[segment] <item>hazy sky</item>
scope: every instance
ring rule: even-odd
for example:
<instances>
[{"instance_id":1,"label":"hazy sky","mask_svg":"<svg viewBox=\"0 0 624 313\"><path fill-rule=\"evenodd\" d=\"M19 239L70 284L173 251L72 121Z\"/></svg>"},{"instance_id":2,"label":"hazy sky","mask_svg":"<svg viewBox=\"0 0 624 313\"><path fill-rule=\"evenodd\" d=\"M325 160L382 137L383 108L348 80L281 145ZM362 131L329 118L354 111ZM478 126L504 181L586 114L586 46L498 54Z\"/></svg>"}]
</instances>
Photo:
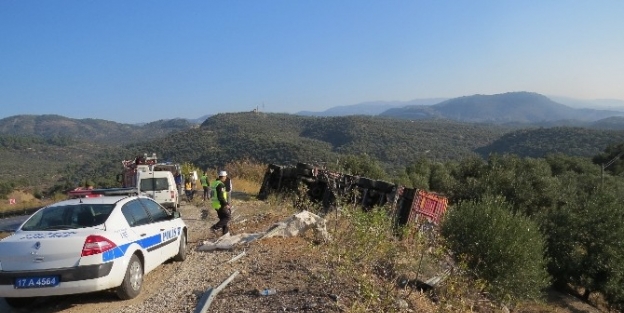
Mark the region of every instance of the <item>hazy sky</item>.
<instances>
[{"instance_id":1,"label":"hazy sky","mask_svg":"<svg viewBox=\"0 0 624 313\"><path fill-rule=\"evenodd\" d=\"M551 0L541 1L342 0L98 1L51 1L1 0L0 8L0 118L20 114L57 114L73 118L97 118L127 123L146 122L177 117L192 118L222 112L250 111L257 106L262 110L272 112L322 111L331 107L378 100L392 101L524 91L583 99L624 99L624 1Z\"/></svg>"}]
</instances>

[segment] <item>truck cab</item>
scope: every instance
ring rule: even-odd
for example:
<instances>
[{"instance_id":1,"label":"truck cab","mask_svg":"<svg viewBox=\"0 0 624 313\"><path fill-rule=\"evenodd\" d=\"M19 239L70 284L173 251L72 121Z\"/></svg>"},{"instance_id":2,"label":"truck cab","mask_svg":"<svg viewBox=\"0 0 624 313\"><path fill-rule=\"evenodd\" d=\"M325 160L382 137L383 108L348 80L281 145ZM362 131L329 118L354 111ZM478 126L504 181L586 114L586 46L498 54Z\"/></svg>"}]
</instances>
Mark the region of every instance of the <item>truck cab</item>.
<instances>
[{"instance_id":1,"label":"truck cab","mask_svg":"<svg viewBox=\"0 0 624 313\"><path fill-rule=\"evenodd\" d=\"M141 195L147 196L164 206L176 210L179 206L179 192L173 174L180 171L180 165L173 163L159 163L155 153L150 156L145 154L142 156L138 156L133 160L128 160L122 161L123 167L123 172L117 176L118 181L122 184L122 187L133 187L138 189Z\"/></svg>"}]
</instances>

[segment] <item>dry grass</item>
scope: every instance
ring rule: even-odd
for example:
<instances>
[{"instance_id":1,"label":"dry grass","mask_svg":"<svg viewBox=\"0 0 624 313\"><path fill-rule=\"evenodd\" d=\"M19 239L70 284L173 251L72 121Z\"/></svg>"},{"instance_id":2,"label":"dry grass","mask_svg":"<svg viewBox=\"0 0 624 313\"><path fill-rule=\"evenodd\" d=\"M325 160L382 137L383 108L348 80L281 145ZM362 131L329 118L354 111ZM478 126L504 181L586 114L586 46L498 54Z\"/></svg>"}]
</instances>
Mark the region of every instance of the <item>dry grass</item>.
<instances>
[{"instance_id":1,"label":"dry grass","mask_svg":"<svg viewBox=\"0 0 624 313\"><path fill-rule=\"evenodd\" d=\"M15 212L23 212L35 208L41 207L55 201L54 199L48 200L43 201L36 198L31 194L23 191L15 190L8 195L7 199L3 199L0 203L0 218L6 214L11 214ZM8 199L15 199L15 204L10 204Z\"/></svg>"},{"instance_id":2,"label":"dry grass","mask_svg":"<svg viewBox=\"0 0 624 313\"><path fill-rule=\"evenodd\" d=\"M251 196L256 196L258 193L260 186L258 182L245 179L236 180L232 179L233 183L234 191L237 192L244 193Z\"/></svg>"}]
</instances>

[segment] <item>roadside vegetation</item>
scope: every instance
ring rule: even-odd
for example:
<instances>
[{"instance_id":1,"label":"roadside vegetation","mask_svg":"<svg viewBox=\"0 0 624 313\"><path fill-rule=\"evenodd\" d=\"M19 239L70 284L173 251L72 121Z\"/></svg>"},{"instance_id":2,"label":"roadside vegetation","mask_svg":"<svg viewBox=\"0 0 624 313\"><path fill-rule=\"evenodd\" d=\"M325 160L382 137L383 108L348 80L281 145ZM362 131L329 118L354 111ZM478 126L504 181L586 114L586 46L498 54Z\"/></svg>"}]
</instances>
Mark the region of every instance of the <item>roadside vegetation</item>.
<instances>
[{"instance_id":1,"label":"roadside vegetation","mask_svg":"<svg viewBox=\"0 0 624 313\"><path fill-rule=\"evenodd\" d=\"M599 166L583 158L554 155L541 159L505 155L491 157L487 160L472 159L440 165L432 162L422 161L407 169L403 180L414 185L447 195L452 205L440 228L435 242L421 232L415 232L416 224L400 231L394 227L390 208L378 208L370 212L344 207L335 221L332 214L327 215L329 228L335 237L326 259L333 276L347 275L358 282L357 298L353 304L354 310L385 310L395 307L397 299L409 299L397 293L398 281L418 277L414 269L432 267L415 262L421 258L437 266L437 274L444 272L443 264L451 258L455 271L447 279L447 288L442 288L436 299L454 311L468 310L487 299L493 307L506 306L511 309L531 311L527 308L543 302L545 293L550 288L571 293L605 310L622 310L622 291L624 266L623 219L624 210L622 193L624 182L619 176L602 175ZM315 207L310 204L298 207Z\"/></svg>"},{"instance_id":2,"label":"roadside vegetation","mask_svg":"<svg viewBox=\"0 0 624 313\"><path fill-rule=\"evenodd\" d=\"M340 210L327 212L304 197L305 191L290 195L275 194L266 201L272 207L291 208L292 212L305 209L325 216L332 240L328 242L311 241L310 251L322 266L321 274L313 276L317 283L351 296L343 299L348 312L397 312L405 303L411 308L417 307L440 312L495 311L504 306L516 312L560 312L560 308L548 304L544 297L551 288L575 295L602 310L621 311L624 249L620 239L624 234L622 196L624 181L612 175L601 176L599 167L588 160L558 155L537 159L507 155L492 157L486 161L475 159L441 165L423 161L406 170L405 181L424 188L434 185L443 190L433 190L448 195L452 203L449 212L439 227L430 229L411 224L401 228L396 227L391 207L378 207L366 212L338 199ZM239 183L259 188L263 164L250 165L249 161L238 162L253 170L238 172L250 179L238 179ZM368 160L373 164L340 164L343 169L365 168L376 169L375 160ZM434 289L425 288L423 281L437 276L444 281Z\"/></svg>"}]
</instances>

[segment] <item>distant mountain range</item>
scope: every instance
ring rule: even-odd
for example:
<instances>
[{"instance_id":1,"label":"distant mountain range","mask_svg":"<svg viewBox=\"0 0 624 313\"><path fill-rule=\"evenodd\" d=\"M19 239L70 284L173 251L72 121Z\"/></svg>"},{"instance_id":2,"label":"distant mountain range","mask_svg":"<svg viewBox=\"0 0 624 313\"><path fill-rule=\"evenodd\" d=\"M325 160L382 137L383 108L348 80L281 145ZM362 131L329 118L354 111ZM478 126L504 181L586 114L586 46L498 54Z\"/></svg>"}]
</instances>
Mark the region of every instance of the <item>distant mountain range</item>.
<instances>
[{"instance_id":1,"label":"distant mountain range","mask_svg":"<svg viewBox=\"0 0 624 313\"><path fill-rule=\"evenodd\" d=\"M386 117L412 120L427 119L442 119L474 123L489 123L510 125L547 127L566 126L573 126L603 129L624 129L624 101L608 99L594 100L583 100L561 97L548 97L540 94L527 92L512 92L503 94L467 96L449 99L445 98L428 98L405 101L374 101L335 107L320 112L302 111L293 115L308 116L333 117L361 115ZM0 119L0 135L11 135L49 137L57 136L118 144L133 142L140 138L153 138L162 136L172 132L197 127L214 115L208 114L195 119L178 118L138 124L126 124L98 119L74 119L56 115L18 115Z\"/></svg>"},{"instance_id":2,"label":"distant mountain range","mask_svg":"<svg viewBox=\"0 0 624 313\"><path fill-rule=\"evenodd\" d=\"M591 122L614 116L624 116L624 112L609 110L587 109L576 109L553 101L547 97L536 93L522 92L513 92L495 95L477 95L461 97L447 100L431 106L410 106L390 109L381 113L380 116L408 119L449 119L463 122L494 123L498 124L511 123L537 123L566 120L573 120L583 122Z\"/></svg>"},{"instance_id":3,"label":"distant mountain range","mask_svg":"<svg viewBox=\"0 0 624 313\"><path fill-rule=\"evenodd\" d=\"M588 100L576 99L567 97L555 96L547 96L552 100L559 103L566 105L573 108L587 108L607 110L620 111L624 111L624 100L614 99L596 99Z\"/></svg>"},{"instance_id":4,"label":"distant mountain range","mask_svg":"<svg viewBox=\"0 0 624 313\"><path fill-rule=\"evenodd\" d=\"M428 98L426 99L416 99L408 101L373 101L350 105L333 107L324 111L319 112L309 111L302 111L295 113L296 115L309 116L338 116L361 115L378 115L389 109L418 105L432 105L446 100L448 98Z\"/></svg>"},{"instance_id":5,"label":"distant mountain range","mask_svg":"<svg viewBox=\"0 0 624 313\"><path fill-rule=\"evenodd\" d=\"M419 119L446 119L464 122L493 123L500 124L534 124L544 126L566 125L571 126L588 126L589 123L612 117L624 117L624 101L607 99L597 100L583 100L561 97L554 97L557 101L540 94L528 92L511 92L502 94L490 95L476 95L447 99L441 98L419 99L402 102L398 101L388 102L381 101L334 107L321 112L302 111L295 114L309 116L376 115L380 116L414 120Z\"/></svg>"}]
</instances>

